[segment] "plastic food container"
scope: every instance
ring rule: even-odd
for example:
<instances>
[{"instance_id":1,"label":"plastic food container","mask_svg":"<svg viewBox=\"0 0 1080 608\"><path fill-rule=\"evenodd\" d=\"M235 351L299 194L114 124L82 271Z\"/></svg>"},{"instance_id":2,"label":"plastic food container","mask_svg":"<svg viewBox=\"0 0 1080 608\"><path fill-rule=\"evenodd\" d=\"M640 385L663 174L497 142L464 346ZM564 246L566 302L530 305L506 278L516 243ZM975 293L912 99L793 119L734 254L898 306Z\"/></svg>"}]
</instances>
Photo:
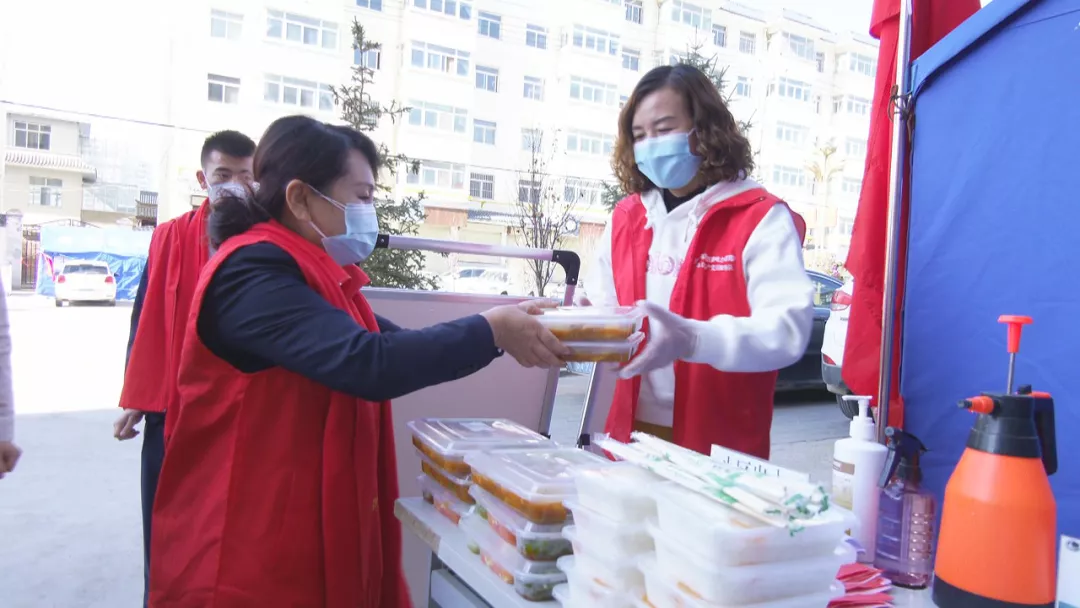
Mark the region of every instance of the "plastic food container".
<instances>
[{"instance_id":1,"label":"plastic food container","mask_svg":"<svg viewBox=\"0 0 1080 608\"><path fill-rule=\"evenodd\" d=\"M659 483L665 482L662 478L634 464L626 462L615 462L596 467L582 467L571 471L577 491L577 501L584 507L600 513L613 520L621 522L641 522L657 519L656 502L653 496L653 488Z\"/></svg>"},{"instance_id":2,"label":"plastic food container","mask_svg":"<svg viewBox=\"0 0 1080 608\"><path fill-rule=\"evenodd\" d=\"M460 500L451 492L441 486L431 478L426 475L420 475L418 481L425 501L433 505L436 510L456 525L464 515L470 511L471 505Z\"/></svg>"},{"instance_id":3,"label":"plastic food container","mask_svg":"<svg viewBox=\"0 0 1080 608\"><path fill-rule=\"evenodd\" d=\"M676 582L681 590L708 602L735 606L752 605L790 597L823 593L830 589L841 566L855 561L855 550L837 538L834 542L834 552L820 556L784 562L738 566L721 566L688 552L680 545L664 536L660 530L650 525L650 532L654 538L659 570L668 580Z\"/></svg>"},{"instance_id":4,"label":"plastic food container","mask_svg":"<svg viewBox=\"0 0 1080 608\"><path fill-rule=\"evenodd\" d=\"M518 553L515 548L502 541L482 518L474 512L462 517L459 526L467 537L475 544L482 562L506 583L514 586L516 592L527 600L534 601L546 601L552 599L552 591L556 585L566 582L566 575L557 569L554 562L536 562L527 560Z\"/></svg>"},{"instance_id":5,"label":"plastic food container","mask_svg":"<svg viewBox=\"0 0 1080 608\"><path fill-rule=\"evenodd\" d=\"M533 523L551 525L565 522L568 514L562 502L576 493L569 469L580 466L601 464L607 461L600 456L571 447L553 447L549 448L500 450L472 453L466 456L466 462L471 468L473 482L516 511Z\"/></svg>"},{"instance_id":6,"label":"plastic food container","mask_svg":"<svg viewBox=\"0 0 1080 608\"><path fill-rule=\"evenodd\" d=\"M412 435L413 445L439 467L453 475L461 477L467 476L471 471L463 459L468 452L516 447L533 447L543 445L554 445L551 441L538 433L507 419L457 418L423 418L406 423Z\"/></svg>"},{"instance_id":7,"label":"plastic food container","mask_svg":"<svg viewBox=\"0 0 1080 608\"><path fill-rule=\"evenodd\" d=\"M705 562L718 565L735 566L788 561L831 553L845 533L855 522L853 515L848 511L834 505L812 520L808 520L803 529L793 534L787 529L764 525L752 518L727 507L709 498L670 482L666 482L653 487L652 492L657 502L659 527L665 537L685 550L701 557Z\"/></svg>"},{"instance_id":8,"label":"plastic food container","mask_svg":"<svg viewBox=\"0 0 1080 608\"><path fill-rule=\"evenodd\" d=\"M462 501L471 505L475 501L469 494L469 489L471 484L467 477L466 478L455 476L442 469L422 453L420 453L422 471L441 486L449 491L457 498Z\"/></svg>"},{"instance_id":9,"label":"plastic food container","mask_svg":"<svg viewBox=\"0 0 1080 608\"><path fill-rule=\"evenodd\" d=\"M561 341L582 342L613 342L625 340L640 329L644 315L641 311L633 307L593 307L565 307L545 310L538 320Z\"/></svg>"},{"instance_id":10,"label":"plastic food container","mask_svg":"<svg viewBox=\"0 0 1080 608\"><path fill-rule=\"evenodd\" d=\"M644 586L638 587L632 591L608 586L592 579L577 566L574 555L559 559L559 567L567 574L568 584L562 594L564 599L560 600L564 606L569 606L585 608L633 608L636 600L644 596ZM556 590L556 599L559 599L559 590Z\"/></svg>"},{"instance_id":11,"label":"plastic food container","mask_svg":"<svg viewBox=\"0 0 1080 608\"><path fill-rule=\"evenodd\" d=\"M574 527L573 538L593 553L607 553L613 555L614 559L654 551L654 545L652 537L644 524L623 522L609 518L598 512L573 501L567 501L563 504L573 514Z\"/></svg>"},{"instance_id":12,"label":"plastic food container","mask_svg":"<svg viewBox=\"0 0 1080 608\"><path fill-rule=\"evenodd\" d=\"M612 342L590 342L568 341L562 343L571 351L568 355L562 357L562 361L573 362L592 362L599 363L603 362L624 363L631 360L643 338L640 334L634 338L627 340Z\"/></svg>"},{"instance_id":13,"label":"plastic food container","mask_svg":"<svg viewBox=\"0 0 1080 608\"><path fill-rule=\"evenodd\" d=\"M527 520L523 516L499 501L492 495L475 484L470 490L477 506L478 513L483 516L494 531L505 541L516 548L524 558L534 561L553 561L572 552L571 543L562 536L562 525L546 525L536 524Z\"/></svg>"},{"instance_id":14,"label":"plastic food container","mask_svg":"<svg viewBox=\"0 0 1080 608\"><path fill-rule=\"evenodd\" d=\"M566 571L571 563L576 571L587 579L608 587L638 594L644 589L644 580L638 568L638 559L641 553L629 554L620 553L605 545L590 545L583 543L577 534L575 526L568 526L564 531L564 536L570 540L574 548L573 562L569 562L569 558L564 557L559 560L559 568Z\"/></svg>"},{"instance_id":15,"label":"plastic food container","mask_svg":"<svg viewBox=\"0 0 1080 608\"><path fill-rule=\"evenodd\" d=\"M707 602L688 593L664 576L655 556L651 555L642 559L640 563L641 570L644 572L648 605L658 608L725 608L732 605ZM844 592L842 584L834 581L828 589L817 593L792 596L765 602L750 604L738 604L744 608L825 608L832 599L842 596ZM783 585L783 581L776 581L775 586Z\"/></svg>"}]
</instances>

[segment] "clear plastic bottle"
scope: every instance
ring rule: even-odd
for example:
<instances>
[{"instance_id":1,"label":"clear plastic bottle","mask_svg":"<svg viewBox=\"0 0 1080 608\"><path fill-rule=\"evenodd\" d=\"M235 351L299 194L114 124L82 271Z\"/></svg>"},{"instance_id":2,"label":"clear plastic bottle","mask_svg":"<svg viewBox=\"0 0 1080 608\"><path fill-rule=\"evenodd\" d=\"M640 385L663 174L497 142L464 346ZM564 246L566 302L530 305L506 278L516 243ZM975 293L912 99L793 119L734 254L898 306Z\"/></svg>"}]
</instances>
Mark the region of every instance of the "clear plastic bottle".
<instances>
[{"instance_id":1,"label":"clear plastic bottle","mask_svg":"<svg viewBox=\"0 0 1080 608\"><path fill-rule=\"evenodd\" d=\"M922 475L918 457L926 449L915 436L890 426L886 431L890 450L882 476L877 531L876 552L874 563L894 585L915 589L925 589L931 581L934 563L935 519L935 498L920 486Z\"/></svg>"}]
</instances>

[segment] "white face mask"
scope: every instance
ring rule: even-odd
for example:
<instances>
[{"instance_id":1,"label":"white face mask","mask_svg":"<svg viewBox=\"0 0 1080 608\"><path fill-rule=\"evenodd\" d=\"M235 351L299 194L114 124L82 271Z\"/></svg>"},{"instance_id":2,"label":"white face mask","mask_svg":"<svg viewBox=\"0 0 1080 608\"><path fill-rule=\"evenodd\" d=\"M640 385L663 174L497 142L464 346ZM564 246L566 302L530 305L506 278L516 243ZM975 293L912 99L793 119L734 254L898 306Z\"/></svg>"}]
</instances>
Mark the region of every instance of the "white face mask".
<instances>
[{"instance_id":1,"label":"white face mask","mask_svg":"<svg viewBox=\"0 0 1080 608\"><path fill-rule=\"evenodd\" d=\"M379 232L378 218L373 204L360 202L349 204L341 203L312 188L314 192L331 204L344 212L346 229L344 234L328 236L313 222L309 222L312 227L322 238L322 243L327 253L341 266L356 264L367 259L374 250Z\"/></svg>"}]
</instances>

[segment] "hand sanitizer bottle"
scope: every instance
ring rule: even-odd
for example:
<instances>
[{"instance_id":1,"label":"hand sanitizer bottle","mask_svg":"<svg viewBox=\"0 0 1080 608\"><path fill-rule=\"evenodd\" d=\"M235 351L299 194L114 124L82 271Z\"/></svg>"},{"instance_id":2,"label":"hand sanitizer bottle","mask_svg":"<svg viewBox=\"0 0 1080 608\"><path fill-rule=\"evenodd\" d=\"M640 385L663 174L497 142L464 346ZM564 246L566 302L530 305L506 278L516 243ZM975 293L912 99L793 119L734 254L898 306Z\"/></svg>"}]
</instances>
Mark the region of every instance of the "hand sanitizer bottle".
<instances>
[{"instance_id":1,"label":"hand sanitizer bottle","mask_svg":"<svg viewBox=\"0 0 1080 608\"><path fill-rule=\"evenodd\" d=\"M869 413L870 396L858 396L848 395L843 399L858 401L860 413L850 422L850 436L836 442L834 450L832 484L832 498L834 503L853 512L856 520L855 528L849 532L862 550L859 555L859 561L870 564L874 560L880 489L878 484L883 470L888 449L876 441L875 424Z\"/></svg>"}]
</instances>

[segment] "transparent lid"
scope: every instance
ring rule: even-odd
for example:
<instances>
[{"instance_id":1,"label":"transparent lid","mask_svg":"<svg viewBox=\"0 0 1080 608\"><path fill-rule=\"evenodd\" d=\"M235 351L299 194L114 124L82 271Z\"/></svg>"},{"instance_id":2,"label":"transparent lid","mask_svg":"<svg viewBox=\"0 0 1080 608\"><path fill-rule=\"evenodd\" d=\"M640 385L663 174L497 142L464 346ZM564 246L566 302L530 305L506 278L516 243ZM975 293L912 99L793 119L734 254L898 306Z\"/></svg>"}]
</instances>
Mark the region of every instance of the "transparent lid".
<instances>
[{"instance_id":1,"label":"transparent lid","mask_svg":"<svg viewBox=\"0 0 1080 608\"><path fill-rule=\"evenodd\" d=\"M515 547L505 542L488 524L480 515L474 511L460 519L459 527L467 538L477 545L479 549L500 567L513 575L516 581L525 582L560 582L565 580L565 575L557 567L555 562L536 562L525 559Z\"/></svg>"},{"instance_id":2,"label":"transparent lid","mask_svg":"<svg viewBox=\"0 0 1080 608\"><path fill-rule=\"evenodd\" d=\"M468 486L470 483L470 478L467 476L463 477L455 475L447 471L418 450L415 450L423 463L425 463L437 473L444 476L452 483L458 486Z\"/></svg>"},{"instance_id":3,"label":"transparent lid","mask_svg":"<svg viewBox=\"0 0 1080 608\"><path fill-rule=\"evenodd\" d=\"M439 484L434 480L425 474L418 476L418 482L422 490L431 494L436 502L445 503L456 513L460 516L464 515L470 511L472 506L459 499L451 492Z\"/></svg>"},{"instance_id":4,"label":"transparent lid","mask_svg":"<svg viewBox=\"0 0 1080 608\"><path fill-rule=\"evenodd\" d=\"M448 459L457 460L463 459L466 453L473 451L515 447L531 447L543 445L555 445L551 441L538 433L510 420L483 418L425 418L408 422L407 426L415 437Z\"/></svg>"},{"instance_id":5,"label":"transparent lid","mask_svg":"<svg viewBox=\"0 0 1080 608\"><path fill-rule=\"evenodd\" d=\"M574 467L608 462L602 457L571 446L520 450L500 450L472 453L466 456L466 462L478 473L489 478L510 492L529 502L554 503L576 495L574 482L569 470Z\"/></svg>"},{"instance_id":6,"label":"transparent lid","mask_svg":"<svg viewBox=\"0 0 1080 608\"><path fill-rule=\"evenodd\" d=\"M538 319L543 323L577 323L593 325L598 324L606 324L621 325L635 324L644 318L644 313L635 307L615 307L583 306L581 307L560 307L552 309L544 309L543 315Z\"/></svg>"},{"instance_id":7,"label":"transparent lid","mask_svg":"<svg viewBox=\"0 0 1080 608\"><path fill-rule=\"evenodd\" d=\"M496 521L505 526L516 536L523 539L544 539L548 540L562 538L562 530L565 524L549 525L538 524L530 521L500 501L494 496L477 485L473 485L468 492L476 500L476 504L485 509ZM572 519L567 522L572 524Z\"/></svg>"},{"instance_id":8,"label":"transparent lid","mask_svg":"<svg viewBox=\"0 0 1080 608\"><path fill-rule=\"evenodd\" d=\"M633 353L645 337L641 334L636 334L625 340L611 341L564 341L563 345L570 349L573 353L588 354Z\"/></svg>"}]
</instances>

